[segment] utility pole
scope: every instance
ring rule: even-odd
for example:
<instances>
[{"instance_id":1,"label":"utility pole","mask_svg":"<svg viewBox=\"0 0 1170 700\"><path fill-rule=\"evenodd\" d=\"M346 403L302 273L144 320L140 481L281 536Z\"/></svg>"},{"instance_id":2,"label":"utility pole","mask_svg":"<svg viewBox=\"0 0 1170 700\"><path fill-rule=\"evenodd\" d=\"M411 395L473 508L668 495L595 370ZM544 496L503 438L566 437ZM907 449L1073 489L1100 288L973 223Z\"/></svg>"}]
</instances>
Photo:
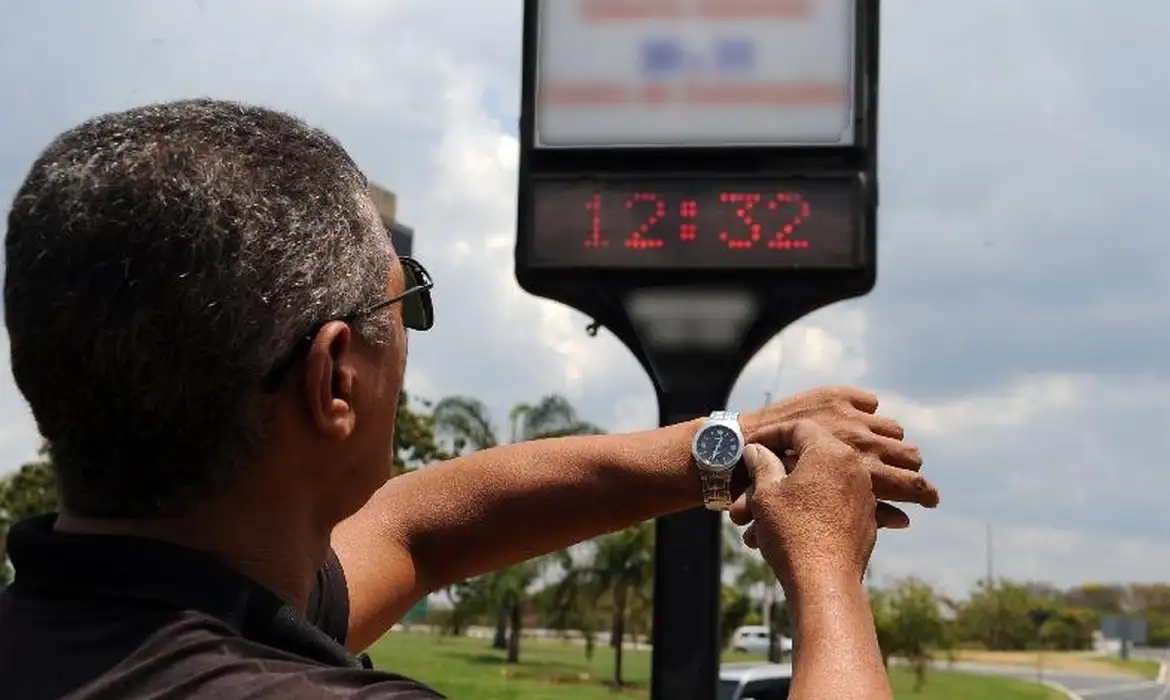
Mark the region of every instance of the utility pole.
<instances>
[{"instance_id":1,"label":"utility pole","mask_svg":"<svg viewBox=\"0 0 1170 700\"><path fill-rule=\"evenodd\" d=\"M993 536L991 524L989 520L986 524L986 579L989 586L994 586L993 543Z\"/></svg>"},{"instance_id":2,"label":"utility pole","mask_svg":"<svg viewBox=\"0 0 1170 700\"><path fill-rule=\"evenodd\" d=\"M993 535L991 521L986 521L986 582L988 594L992 597L993 613L991 635L991 646L996 651L999 647L999 633L1001 620L1000 599L996 592L996 587L994 577L994 560Z\"/></svg>"}]
</instances>

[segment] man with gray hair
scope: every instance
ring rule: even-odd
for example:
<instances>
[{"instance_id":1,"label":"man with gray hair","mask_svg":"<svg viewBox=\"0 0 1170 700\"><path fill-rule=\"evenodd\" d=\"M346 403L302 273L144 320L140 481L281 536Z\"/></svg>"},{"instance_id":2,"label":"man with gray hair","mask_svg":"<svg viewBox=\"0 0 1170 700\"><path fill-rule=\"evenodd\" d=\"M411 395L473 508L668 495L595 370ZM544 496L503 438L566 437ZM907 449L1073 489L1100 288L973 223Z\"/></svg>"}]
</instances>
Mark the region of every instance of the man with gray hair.
<instances>
[{"instance_id":1,"label":"man with gray hair","mask_svg":"<svg viewBox=\"0 0 1170 700\"><path fill-rule=\"evenodd\" d=\"M61 512L19 523L8 540L17 580L0 595L0 687L5 698L430 698L438 695L419 683L372 669L362 651L429 592L638 522L704 504L691 449L700 420L636 434L553 439L481 452L390 480L395 419L407 355L406 329L425 331L433 325L432 279L418 261L396 255L368 195L365 177L335 139L289 116L266 109L215 100L188 100L139 108L91 119L56 138L34 163L8 214L4 299L13 374L48 445L59 483ZM860 581L877 526L905 527L906 514L879 499L935 506L938 492L918 474L922 459L896 422L876 414L877 398L862 390L819 389L741 416L745 463L731 486L732 515L781 576L794 601L809 600L801 665L809 693L845 687L883 697L884 680ZM765 447L793 455L791 477ZM844 649L852 670L833 665ZM832 645L816 635L833 624Z\"/></svg>"}]
</instances>

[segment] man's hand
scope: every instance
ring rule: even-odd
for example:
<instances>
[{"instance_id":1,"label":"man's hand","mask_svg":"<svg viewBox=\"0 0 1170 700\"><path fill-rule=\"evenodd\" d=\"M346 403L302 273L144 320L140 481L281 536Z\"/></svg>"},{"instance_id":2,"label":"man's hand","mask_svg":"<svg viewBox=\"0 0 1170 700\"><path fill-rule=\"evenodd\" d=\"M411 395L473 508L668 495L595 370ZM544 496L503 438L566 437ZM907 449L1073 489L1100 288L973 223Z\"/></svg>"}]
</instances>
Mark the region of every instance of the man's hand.
<instances>
[{"instance_id":1,"label":"man's hand","mask_svg":"<svg viewBox=\"0 0 1170 700\"><path fill-rule=\"evenodd\" d=\"M743 457L752 481L743 499L753 518L753 538L785 590L797 644L790 698L863 698L888 700L893 697L883 664L872 615L862 580L874 547L881 510L895 510L877 501L866 456L816 422L804 420L776 426L777 445L788 450L794 462L789 474L776 454L757 444L748 445Z\"/></svg>"},{"instance_id":2,"label":"man's hand","mask_svg":"<svg viewBox=\"0 0 1170 700\"><path fill-rule=\"evenodd\" d=\"M781 455L788 449L789 423L804 419L818 423L833 437L860 452L872 480L874 495L879 499L917 504L930 508L937 506L939 499L938 490L918 473L922 466L921 454L916 446L903 440L905 432L896 421L876 414L879 399L870 392L850 387L833 387L812 390L742 416L747 442L760 444ZM741 501L732 508L731 519L741 526L751 521ZM906 527L909 520L903 515L899 518L886 518L880 524L886 527Z\"/></svg>"},{"instance_id":3,"label":"man's hand","mask_svg":"<svg viewBox=\"0 0 1170 700\"><path fill-rule=\"evenodd\" d=\"M862 579L875 543L878 520L906 518L893 506L877 502L864 456L817 423L805 420L776 426L777 436L794 456L795 464L790 474L775 453L757 444L748 445L744 453L744 461L752 481L742 500L754 521L745 538L758 547L764 558L773 569L786 592L794 596L805 586L815 586L825 579L857 582Z\"/></svg>"}]
</instances>

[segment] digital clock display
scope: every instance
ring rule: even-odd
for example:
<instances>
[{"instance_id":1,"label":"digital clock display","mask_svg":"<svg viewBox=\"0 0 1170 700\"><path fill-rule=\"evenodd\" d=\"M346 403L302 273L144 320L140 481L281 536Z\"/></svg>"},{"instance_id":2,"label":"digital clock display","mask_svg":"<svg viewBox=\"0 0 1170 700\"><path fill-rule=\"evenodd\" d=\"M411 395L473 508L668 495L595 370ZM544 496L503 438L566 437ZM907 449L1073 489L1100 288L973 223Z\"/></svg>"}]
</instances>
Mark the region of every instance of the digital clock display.
<instances>
[{"instance_id":1,"label":"digital clock display","mask_svg":"<svg viewBox=\"0 0 1170 700\"><path fill-rule=\"evenodd\" d=\"M529 242L529 265L543 268L708 269L731 268L851 268L862 264L863 197L859 178L779 180L597 179L539 179L533 182Z\"/></svg>"}]
</instances>

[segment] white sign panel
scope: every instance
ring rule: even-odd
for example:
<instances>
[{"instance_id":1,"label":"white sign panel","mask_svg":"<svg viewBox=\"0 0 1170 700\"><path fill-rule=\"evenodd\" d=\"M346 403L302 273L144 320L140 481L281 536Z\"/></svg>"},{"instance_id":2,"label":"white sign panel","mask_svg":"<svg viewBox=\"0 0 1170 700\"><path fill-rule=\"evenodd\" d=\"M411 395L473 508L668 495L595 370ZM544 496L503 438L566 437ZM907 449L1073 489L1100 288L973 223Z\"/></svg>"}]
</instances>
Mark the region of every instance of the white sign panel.
<instances>
[{"instance_id":1,"label":"white sign panel","mask_svg":"<svg viewBox=\"0 0 1170 700\"><path fill-rule=\"evenodd\" d=\"M855 103L856 0L540 0L537 60L536 147L601 147L762 145L777 146L852 146Z\"/></svg>"}]
</instances>

